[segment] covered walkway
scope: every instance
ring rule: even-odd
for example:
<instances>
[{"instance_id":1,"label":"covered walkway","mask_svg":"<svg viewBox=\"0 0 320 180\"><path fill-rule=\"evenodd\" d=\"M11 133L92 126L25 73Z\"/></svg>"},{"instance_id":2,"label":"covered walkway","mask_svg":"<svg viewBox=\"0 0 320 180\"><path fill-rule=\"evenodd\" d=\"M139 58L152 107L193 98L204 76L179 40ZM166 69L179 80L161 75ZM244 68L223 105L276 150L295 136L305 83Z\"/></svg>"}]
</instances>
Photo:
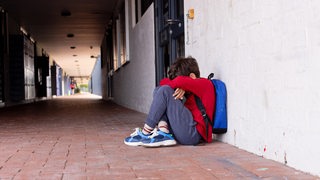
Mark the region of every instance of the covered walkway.
<instances>
[{"instance_id":1,"label":"covered walkway","mask_svg":"<svg viewBox=\"0 0 320 180\"><path fill-rule=\"evenodd\" d=\"M146 115L119 106L111 102L107 102L90 95L75 95L68 97L39 102L32 104L0 108L0 180L15 179L59 179L67 180L74 179L78 180L85 179L179 179L183 180L190 179L298 179L317 179L317 177L308 175L279 163L251 154L230 145L219 142L198 146L178 146L162 148L129 147L123 144L123 138L127 136L132 132L134 127L141 126Z\"/></svg>"}]
</instances>

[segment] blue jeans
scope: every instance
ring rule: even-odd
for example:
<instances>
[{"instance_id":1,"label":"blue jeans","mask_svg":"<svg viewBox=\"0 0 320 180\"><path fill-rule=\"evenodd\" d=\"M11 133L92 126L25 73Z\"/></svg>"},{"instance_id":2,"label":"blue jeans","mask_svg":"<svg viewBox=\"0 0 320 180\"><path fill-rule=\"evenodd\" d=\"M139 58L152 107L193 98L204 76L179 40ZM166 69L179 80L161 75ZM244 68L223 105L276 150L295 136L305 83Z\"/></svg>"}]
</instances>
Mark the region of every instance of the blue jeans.
<instances>
[{"instance_id":1,"label":"blue jeans","mask_svg":"<svg viewBox=\"0 0 320 180\"><path fill-rule=\"evenodd\" d=\"M185 107L181 100L174 99L173 95L174 91L171 87L167 86L160 86L155 88L153 95L153 100L150 108L149 113L145 122L147 125L153 128L158 124L160 120L164 120L168 123L170 130L173 134L176 140L181 144L190 145L194 145L198 144L201 138L199 134L196 129L196 123L193 119L191 112Z\"/></svg>"}]
</instances>

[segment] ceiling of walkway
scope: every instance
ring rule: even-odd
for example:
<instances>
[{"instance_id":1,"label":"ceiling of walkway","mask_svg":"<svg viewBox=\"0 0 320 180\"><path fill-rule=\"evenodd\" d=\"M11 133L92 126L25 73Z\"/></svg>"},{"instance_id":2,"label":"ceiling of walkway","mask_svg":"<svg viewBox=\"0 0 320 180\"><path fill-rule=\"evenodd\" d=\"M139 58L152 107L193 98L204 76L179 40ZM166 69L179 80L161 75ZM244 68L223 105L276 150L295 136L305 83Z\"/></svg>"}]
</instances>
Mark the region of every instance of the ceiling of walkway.
<instances>
[{"instance_id":1,"label":"ceiling of walkway","mask_svg":"<svg viewBox=\"0 0 320 180\"><path fill-rule=\"evenodd\" d=\"M105 31L113 12L121 2L118 0L35 0L0 0L0 6L6 10L11 18L15 19L16 22L27 31L30 35L48 55L54 59L59 66L63 68L68 75L73 76L89 76L91 73L97 57L100 53L100 47ZM68 34L72 35L73 33L74 37L68 37ZM72 45L75 49L71 49Z\"/></svg>"}]
</instances>

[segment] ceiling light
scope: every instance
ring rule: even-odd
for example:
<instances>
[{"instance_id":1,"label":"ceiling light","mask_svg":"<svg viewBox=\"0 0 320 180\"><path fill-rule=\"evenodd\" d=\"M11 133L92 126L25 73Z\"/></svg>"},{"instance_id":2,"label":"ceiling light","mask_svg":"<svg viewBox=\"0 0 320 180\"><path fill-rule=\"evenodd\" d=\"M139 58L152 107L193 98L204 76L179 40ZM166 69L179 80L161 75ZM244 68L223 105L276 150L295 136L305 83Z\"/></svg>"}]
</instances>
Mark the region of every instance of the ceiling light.
<instances>
[{"instance_id":1,"label":"ceiling light","mask_svg":"<svg viewBox=\"0 0 320 180\"><path fill-rule=\"evenodd\" d=\"M35 42L35 41L31 36L30 39L34 44Z\"/></svg>"},{"instance_id":2,"label":"ceiling light","mask_svg":"<svg viewBox=\"0 0 320 180\"><path fill-rule=\"evenodd\" d=\"M20 31L27 36L28 34L26 30L22 27L20 27Z\"/></svg>"},{"instance_id":3,"label":"ceiling light","mask_svg":"<svg viewBox=\"0 0 320 180\"><path fill-rule=\"evenodd\" d=\"M65 17L70 16L71 16L71 12L69 10L65 9L64 8L61 12L61 16Z\"/></svg>"},{"instance_id":4,"label":"ceiling light","mask_svg":"<svg viewBox=\"0 0 320 180\"><path fill-rule=\"evenodd\" d=\"M74 36L74 34L72 33L70 33L68 34L67 35L68 38L73 38Z\"/></svg>"}]
</instances>

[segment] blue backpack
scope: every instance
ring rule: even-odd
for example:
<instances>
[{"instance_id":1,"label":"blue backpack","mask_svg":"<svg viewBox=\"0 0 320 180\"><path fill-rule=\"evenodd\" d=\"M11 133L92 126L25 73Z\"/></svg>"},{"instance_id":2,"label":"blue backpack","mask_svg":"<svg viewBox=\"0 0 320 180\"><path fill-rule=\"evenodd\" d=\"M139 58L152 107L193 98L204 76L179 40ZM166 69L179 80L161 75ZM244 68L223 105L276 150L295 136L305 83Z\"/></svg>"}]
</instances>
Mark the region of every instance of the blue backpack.
<instances>
[{"instance_id":1,"label":"blue backpack","mask_svg":"<svg viewBox=\"0 0 320 180\"><path fill-rule=\"evenodd\" d=\"M212 133L217 134L222 134L227 132L227 92L225 84L223 81L217 79L213 79L214 74L212 72L208 77L211 81L212 82L215 89L216 100L215 104L215 108L216 108L212 117L213 117L213 121L210 121L209 117L207 115L204 107L199 97L195 96L196 102L198 107L201 112L203 117L206 124L207 129L206 130L208 136L208 130L207 130L209 125L212 126Z\"/></svg>"}]
</instances>

